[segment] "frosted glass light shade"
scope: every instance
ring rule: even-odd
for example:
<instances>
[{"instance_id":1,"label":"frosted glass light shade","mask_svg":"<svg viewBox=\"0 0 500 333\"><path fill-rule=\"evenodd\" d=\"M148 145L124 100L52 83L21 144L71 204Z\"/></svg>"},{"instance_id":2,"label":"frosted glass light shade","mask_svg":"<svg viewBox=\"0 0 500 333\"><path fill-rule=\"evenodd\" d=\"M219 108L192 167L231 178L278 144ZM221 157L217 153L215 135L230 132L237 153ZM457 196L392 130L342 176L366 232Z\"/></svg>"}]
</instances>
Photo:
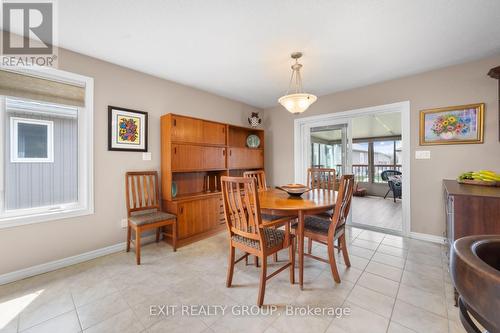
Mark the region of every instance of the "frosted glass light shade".
<instances>
[{"instance_id":1,"label":"frosted glass light shade","mask_svg":"<svg viewBox=\"0 0 500 333\"><path fill-rule=\"evenodd\" d=\"M295 114L296 113L301 113L307 110L310 105L314 103L318 99L315 95L304 93L298 93L294 94L291 94L283 96L277 101L290 112Z\"/></svg>"}]
</instances>

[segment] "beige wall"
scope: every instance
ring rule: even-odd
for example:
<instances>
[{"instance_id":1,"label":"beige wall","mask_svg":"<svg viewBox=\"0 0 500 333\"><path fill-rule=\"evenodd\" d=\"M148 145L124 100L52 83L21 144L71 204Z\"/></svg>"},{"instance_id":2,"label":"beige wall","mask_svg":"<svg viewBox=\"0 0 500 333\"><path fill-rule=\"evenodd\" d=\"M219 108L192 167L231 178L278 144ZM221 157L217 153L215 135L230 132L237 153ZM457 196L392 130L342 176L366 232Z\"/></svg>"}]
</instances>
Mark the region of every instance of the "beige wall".
<instances>
[{"instance_id":1,"label":"beige wall","mask_svg":"<svg viewBox=\"0 0 500 333\"><path fill-rule=\"evenodd\" d=\"M250 106L192 88L150 76L102 61L60 49L59 54L59 69L93 77L95 89L94 100L94 150L95 192L95 214L84 217L36 224L0 230L0 275L9 272L116 244L125 241L125 230L120 227L120 220L126 216L124 194L124 171L129 170L154 169L159 170L160 162L160 134L159 119L161 115L170 112L241 125L245 124L246 118L250 112L259 110ZM149 150L152 154L152 161L142 161L142 153L118 152L107 151L107 105L120 106L133 109L143 110L149 112Z\"/></svg>"},{"instance_id":2,"label":"beige wall","mask_svg":"<svg viewBox=\"0 0 500 333\"><path fill-rule=\"evenodd\" d=\"M442 179L456 178L460 172L477 169L493 169L500 173L500 145L498 137L498 82L487 76L488 69L500 65L500 54L486 59L399 79L323 96L302 115L293 116L280 106L265 110L266 144L266 161L269 183L277 185L293 181L294 150L293 143L294 134L293 121L297 118L336 112L409 100L411 105L411 231L441 236L445 231ZM486 102L484 144L419 147L418 140L419 110L440 107L473 103ZM414 160L415 149L431 150L431 160Z\"/></svg>"}]
</instances>

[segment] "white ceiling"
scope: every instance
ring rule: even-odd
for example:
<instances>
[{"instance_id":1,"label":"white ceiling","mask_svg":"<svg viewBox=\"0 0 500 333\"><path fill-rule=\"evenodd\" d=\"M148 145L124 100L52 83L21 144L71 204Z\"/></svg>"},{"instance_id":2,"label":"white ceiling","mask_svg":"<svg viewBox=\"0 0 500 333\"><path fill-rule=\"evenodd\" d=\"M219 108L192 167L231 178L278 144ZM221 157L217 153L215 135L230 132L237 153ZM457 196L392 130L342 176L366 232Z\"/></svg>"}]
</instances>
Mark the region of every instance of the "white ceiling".
<instances>
[{"instance_id":1,"label":"white ceiling","mask_svg":"<svg viewBox=\"0 0 500 333\"><path fill-rule=\"evenodd\" d=\"M368 138L401 135L401 114L398 112L394 113L387 113L357 117L352 119L352 136L354 139L361 138ZM341 130L325 130L311 133L311 136L328 141L341 140Z\"/></svg>"},{"instance_id":2,"label":"white ceiling","mask_svg":"<svg viewBox=\"0 0 500 333\"><path fill-rule=\"evenodd\" d=\"M291 62L288 55L293 51L304 51L303 80L307 91L321 96L330 93L479 58L500 52L500 0L494 0L316 0L296 0L280 1L258 0L149 0L58 0L59 22L59 45L68 49L211 92L260 107L274 106L278 97L286 91L289 79Z\"/></svg>"}]
</instances>

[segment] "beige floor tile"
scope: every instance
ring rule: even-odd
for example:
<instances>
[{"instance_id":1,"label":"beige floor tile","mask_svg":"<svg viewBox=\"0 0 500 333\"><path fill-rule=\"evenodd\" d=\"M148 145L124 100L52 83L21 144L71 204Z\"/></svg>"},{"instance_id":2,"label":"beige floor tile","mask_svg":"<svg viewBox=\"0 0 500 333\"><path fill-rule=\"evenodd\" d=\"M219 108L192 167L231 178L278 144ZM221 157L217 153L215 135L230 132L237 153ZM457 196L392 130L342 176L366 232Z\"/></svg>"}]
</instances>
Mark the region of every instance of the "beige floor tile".
<instances>
[{"instance_id":1,"label":"beige floor tile","mask_svg":"<svg viewBox=\"0 0 500 333\"><path fill-rule=\"evenodd\" d=\"M398 294L397 298L405 302L441 316L443 317L447 317L446 301L444 296L439 294L425 292L425 291L402 284L401 285Z\"/></svg>"},{"instance_id":2,"label":"beige floor tile","mask_svg":"<svg viewBox=\"0 0 500 333\"><path fill-rule=\"evenodd\" d=\"M377 251L378 253L382 253L399 257L404 258L406 258L407 254L407 250L391 246L389 246L381 244L378 248Z\"/></svg>"},{"instance_id":3,"label":"beige floor tile","mask_svg":"<svg viewBox=\"0 0 500 333\"><path fill-rule=\"evenodd\" d=\"M375 242L363 239L362 239L358 237L352 243L352 245L363 248L368 249L373 251L377 249L380 243L381 242Z\"/></svg>"},{"instance_id":4,"label":"beige floor tile","mask_svg":"<svg viewBox=\"0 0 500 333\"><path fill-rule=\"evenodd\" d=\"M300 333L307 332L324 332L327 328L330 322L331 318L325 318L317 316L292 316L282 315L272 323L271 327L272 327L280 332Z\"/></svg>"},{"instance_id":5,"label":"beige floor tile","mask_svg":"<svg viewBox=\"0 0 500 333\"><path fill-rule=\"evenodd\" d=\"M228 308L224 316L223 316L213 323L210 327L214 332L239 332L244 333L263 332L279 317L278 312L273 313L270 308L264 308L258 312L260 310L254 305L249 306L235 307L232 309ZM246 309L250 309L255 314L248 315L242 313Z\"/></svg>"},{"instance_id":6,"label":"beige floor tile","mask_svg":"<svg viewBox=\"0 0 500 333\"><path fill-rule=\"evenodd\" d=\"M151 315L152 311L151 309L153 306L153 313L158 311L158 306L175 306L179 307L183 304L177 297L173 292L164 291L151 297L147 300L142 303L132 305L131 307L135 315L143 326L147 328L160 321L166 318L164 317L178 316L180 310L178 310L173 314L170 312L165 314L155 315Z\"/></svg>"},{"instance_id":7,"label":"beige floor tile","mask_svg":"<svg viewBox=\"0 0 500 333\"><path fill-rule=\"evenodd\" d=\"M386 236L381 243L382 245L391 246L404 249L408 249L410 245L409 246L409 241L403 237L395 236L392 238L388 238L390 237Z\"/></svg>"},{"instance_id":8,"label":"beige floor tile","mask_svg":"<svg viewBox=\"0 0 500 333\"><path fill-rule=\"evenodd\" d=\"M408 253L407 259L412 261L416 263L427 264L425 265L436 266L442 268L442 259L439 255L439 257L431 256L424 254L416 252L412 252L411 249Z\"/></svg>"},{"instance_id":9,"label":"beige floor tile","mask_svg":"<svg viewBox=\"0 0 500 333\"><path fill-rule=\"evenodd\" d=\"M16 316L12 317L2 316L2 312L0 312L0 333L17 333L18 331L18 319L20 319Z\"/></svg>"},{"instance_id":10,"label":"beige floor tile","mask_svg":"<svg viewBox=\"0 0 500 333\"><path fill-rule=\"evenodd\" d=\"M347 302L351 303L370 311L390 319L395 299L390 297L358 285L356 285L352 290L347 299Z\"/></svg>"},{"instance_id":11,"label":"beige floor tile","mask_svg":"<svg viewBox=\"0 0 500 333\"><path fill-rule=\"evenodd\" d=\"M349 257L351 265L351 266L361 270L364 270L368 263L369 263L369 259L363 258L353 254L349 253ZM337 256L337 262L341 263L345 265L345 264L344 260L342 256Z\"/></svg>"},{"instance_id":12,"label":"beige floor tile","mask_svg":"<svg viewBox=\"0 0 500 333\"><path fill-rule=\"evenodd\" d=\"M372 261L378 262L384 264L398 268L403 269L405 266L405 259L400 257L395 256L382 253L378 252L376 252L372 258Z\"/></svg>"},{"instance_id":13,"label":"beige floor tile","mask_svg":"<svg viewBox=\"0 0 500 333\"><path fill-rule=\"evenodd\" d=\"M128 309L128 305L120 294L117 291L116 293L106 296L91 303L85 305L76 309L79 317L81 325L84 330L105 320L119 313Z\"/></svg>"},{"instance_id":14,"label":"beige floor tile","mask_svg":"<svg viewBox=\"0 0 500 333\"><path fill-rule=\"evenodd\" d=\"M19 326L19 330L21 331L50 319L54 318L69 311L74 310L74 306L72 298L69 293L64 293L59 297L41 305L39 305L35 308L28 306L20 315Z\"/></svg>"},{"instance_id":15,"label":"beige floor tile","mask_svg":"<svg viewBox=\"0 0 500 333\"><path fill-rule=\"evenodd\" d=\"M448 331L448 320L442 317L399 300L397 300L394 309L392 320L417 332L428 333L442 333Z\"/></svg>"},{"instance_id":16,"label":"beige floor tile","mask_svg":"<svg viewBox=\"0 0 500 333\"><path fill-rule=\"evenodd\" d=\"M378 292L390 297L394 298L396 297L399 285L398 283L392 280L372 274L368 272L364 272L359 279L357 284L364 287Z\"/></svg>"},{"instance_id":17,"label":"beige floor tile","mask_svg":"<svg viewBox=\"0 0 500 333\"><path fill-rule=\"evenodd\" d=\"M370 241L379 243L384 239L386 235L382 233L367 230L363 230L357 237L358 239L362 239Z\"/></svg>"},{"instance_id":18,"label":"beige floor tile","mask_svg":"<svg viewBox=\"0 0 500 333\"><path fill-rule=\"evenodd\" d=\"M26 330L22 331L22 333L73 333L80 332L81 328L75 311L72 311L48 320L30 328Z\"/></svg>"},{"instance_id":19,"label":"beige floor tile","mask_svg":"<svg viewBox=\"0 0 500 333\"><path fill-rule=\"evenodd\" d=\"M368 260L372 258L375 251L364 247L360 247L358 244L360 243L356 243L352 242L354 243L348 247L348 251L349 255L352 255L367 259L369 259ZM369 242L367 241L359 240L363 242Z\"/></svg>"},{"instance_id":20,"label":"beige floor tile","mask_svg":"<svg viewBox=\"0 0 500 333\"><path fill-rule=\"evenodd\" d=\"M354 283L356 283L363 271L360 269L356 268L352 266L348 267L343 264L339 263L337 263L337 269L338 269L341 280L342 281L346 280L347 281Z\"/></svg>"},{"instance_id":21,"label":"beige floor tile","mask_svg":"<svg viewBox=\"0 0 500 333\"><path fill-rule=\"evenodd\" d=\"M147 332L152 333L162 333L166 332L173 333L187 333L185 332L194 333L203 332L207 330L208 327L204 324L202 320L196 317L181 317L177 318L164 318L153 325L147 329Z\"/></svg>"},{"instance_id":22,"label":"beige floor tile","mask_svg":"<svg viewBox=\"0 0 500 333\"><path fill-rule=\"evenodd\" d=\"M444 276L444 272L441 266L433 266L422 263L420 263L413 261L409 258L407 259L404 269L407 271L424 274L429 277L432 277L438 279L442 279Z\"/></svg>"},{"instance_id":23,"label":"beige floor tile","mask_svg":"<svg viewBox=\"0 0 500 333\"><path fill-rule=\"evenodd\" d=\"M399 282L401 279L402 273L403 271L401 269L373 261L372 261L366 266L365 271L384 277L394 281Z\"/></svg>"},{"instance_id":24,"label":"beige floor tile","mask_svg":"<svg viewBox=\"0 0 500 333\"><path fill-rule=\"evenodd\" d=\"M461 323L462 322L458 322L450 320L449 321L449 333L467 333L467 332Z\"/></svg>"},{"instance_id":25,"label":"beige floor tile","mask_svg":"<svg viewBox=\"0 0 500 333\"><path fill-rule=\"evenodd\" d=\"M389 325L389 327L387 333L414 333L416 332L412 330L399 324L392 321L391 321Z\"/></svg>"},{"instance_id":26,"label":"beige floor tile","mask_svg":"<svg viewBox=\"0 0 500 333\"><path fill-rule=\"evenodd\" d=\"M136 317L131 309L128 309L115 315L85 330L84 333L138 333L144 330L144 327Z\"/></svg>"},{"instance_id":27,"label":"beige floor tile","mask_svg":"<svg viewBox=\"0 0 500 333\"><path fill-rule=\"evenodd\" d=\"M401 283L412 287L417 288L430 293L435 293L440 295L444 295L444 283L443 279L436 278L430 277L425 275L425 272L421 272L424 274L407 271L405 270L402 277Z\"/></svg>"},{"instance_id":28,"label":"beige floor tile","mask_svg":"<svg viewBox=\"0 0 500 333\"><path fill-rule=\"evenodd\" d=\"M351 303L346 302L343 307L350 308L352 314L341 318L334 318L331 323L326 332L329 333L333 333L341 331L352 333L362 333L369 332L371 333L386 332L388 326L389 320L379 315Z\"/></svg>"},{"instance_id":29,"label":"beige floor tile","mask_svg":"<svg viewBox=\"0 0 500 333\"><path fill-rule=\"evenodd\" d=\"M86 286L82 288L80 287L73 287L71 290L74 302L76 307L80 307L93 301L118 291L118 290L110 279L106 279L98 282L90 287Z\"/></svg>"}]
</instances>

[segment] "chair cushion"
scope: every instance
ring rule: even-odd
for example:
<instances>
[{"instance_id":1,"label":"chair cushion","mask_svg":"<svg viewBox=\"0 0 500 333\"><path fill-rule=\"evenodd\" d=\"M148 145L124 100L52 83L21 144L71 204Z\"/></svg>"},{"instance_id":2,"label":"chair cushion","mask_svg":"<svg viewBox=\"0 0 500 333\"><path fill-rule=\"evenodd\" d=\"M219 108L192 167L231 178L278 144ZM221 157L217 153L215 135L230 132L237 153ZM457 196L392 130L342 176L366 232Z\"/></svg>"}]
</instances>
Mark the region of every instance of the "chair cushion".
<instances>
[{"instance_id":1,"label":"chair cushion","mask_svg":"<svg viewBox=\"0 0 500 333\"><path fill-rule=\"evenodd\" d=\"M280 229L268 228L263 228L264 236L267 248L272 248L284 242L285 236L285 231ZM260 249L260 242L256 240L251 239L238 235L233 235L232 238L233 241L238 242L256 249Z\"/></svg>"},{"instance_id":2,"label":"chair cushion","mask_svg":"<svg viewBox=\"0 0 500 333\"><path fill-rule=\"evenodd\" d=\"M310 216L306 216L304 222L304 229L311 232L316 233L324 234L324 235L328 234L328 231L331 223L331 219L322 217L315 215ZM335 238L339 237L344 228L345 224L340 226L338 226L335 232ZM297 225L294 225L293 228L297 228Z\"/></svg>"},{"instance_id":3,"label":"chair cushion","mask_svg":"<svg viewBox=\"0 0 500 333\"><path fill-rule=\"evenodd\" d=\"M155 223L161 221L176 219L176 216L172 214L164 212L158 211L157 212L138 214L129 217L129 221L137 226L150 224Z\"/></svg>"}]
</instances>

